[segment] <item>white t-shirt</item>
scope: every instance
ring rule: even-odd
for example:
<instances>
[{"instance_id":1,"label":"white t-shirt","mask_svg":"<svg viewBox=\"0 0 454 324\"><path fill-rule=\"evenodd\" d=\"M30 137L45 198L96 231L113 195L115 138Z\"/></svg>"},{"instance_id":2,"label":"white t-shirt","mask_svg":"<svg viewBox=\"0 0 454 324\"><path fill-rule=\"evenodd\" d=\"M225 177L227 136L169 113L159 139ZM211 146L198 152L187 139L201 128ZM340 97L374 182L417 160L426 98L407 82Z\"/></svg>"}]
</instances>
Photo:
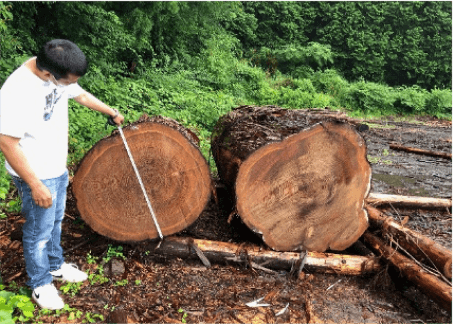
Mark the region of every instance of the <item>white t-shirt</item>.
<instances>
[{"instance_id":1,"label":"white t-shirt","mask_svg":"<svg viewBox=\"0 0 454 324\"><path fill-rule=\"evenodd\" d=\"M50 81L46 82L42 80L26 67L25 63L12 73L5 82L0 90L0 134L6 135L20 139L19 145L22 149L32 169L41 180L59 177L66 171L68 148L68 99L76 97L85 92L77 83L62 87L58 87ZM6 160L5 166L10 175L19 177Z\"/></svg>"}]
</instances>

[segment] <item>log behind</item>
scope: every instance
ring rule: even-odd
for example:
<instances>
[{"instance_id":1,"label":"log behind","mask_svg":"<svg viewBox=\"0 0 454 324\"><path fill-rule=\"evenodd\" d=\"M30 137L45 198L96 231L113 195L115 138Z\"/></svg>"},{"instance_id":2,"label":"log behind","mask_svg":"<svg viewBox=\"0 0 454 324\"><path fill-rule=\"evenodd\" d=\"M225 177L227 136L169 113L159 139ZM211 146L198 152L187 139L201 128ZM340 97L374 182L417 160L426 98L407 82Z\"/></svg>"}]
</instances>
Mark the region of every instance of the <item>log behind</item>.
<instances>
[{"instance_id":1,"label":"log behind","mask_svg":"<svg viewBox=\"0 0 454 324\"><path fill-rule=\"evenodd\" d=\"M363 139L348 122L345 115L325 111L317 112L310 110L288 110L273 106L260 107L250 106L241 106L219 120L212 138L212 149L220 177L236 196L236 209L244 223L255 232L261 234L265 243L277 251L306 250L322 252L328 249L343 250L355 242L367 228L367 213L364 208L364 199L370 188L371 169L366 157L366 147Z\"/></svg>"}]
</instances>

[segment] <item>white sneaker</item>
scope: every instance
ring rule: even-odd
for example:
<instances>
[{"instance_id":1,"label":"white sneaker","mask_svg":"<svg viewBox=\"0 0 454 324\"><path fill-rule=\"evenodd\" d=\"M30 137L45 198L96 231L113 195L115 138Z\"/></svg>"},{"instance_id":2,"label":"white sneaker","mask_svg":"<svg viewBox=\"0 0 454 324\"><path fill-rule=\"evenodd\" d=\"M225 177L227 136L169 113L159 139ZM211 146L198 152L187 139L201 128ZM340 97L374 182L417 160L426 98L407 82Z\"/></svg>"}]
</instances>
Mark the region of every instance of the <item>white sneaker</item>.
<instances>
[{"instance_id":1,"label":"white sneaker","mask_svg":"<svg viewBox=\"0 0 454 324\"><path fill-rule=\"evenodd\" d=\"M88 276L86 273L78 269L78 267L74 264L63 263L60 269L59 270L51 271L50 273L54 278L55 279L59 279L70 282L81 282L87 280Z\"/></svg>"},{"instance_id":2,"label":"white sneaker","mask_svg":"<svg viewBox=\"0 0 454 324\"><path fill-rule=\"evenodd\" d=\"M53 284L46 284L48 285L41 286L34 289L32 295L33 300L42 308L53 310L63 309L64 303L63 299L59 296L58 291Z\"/></svg>"}]
</instances>

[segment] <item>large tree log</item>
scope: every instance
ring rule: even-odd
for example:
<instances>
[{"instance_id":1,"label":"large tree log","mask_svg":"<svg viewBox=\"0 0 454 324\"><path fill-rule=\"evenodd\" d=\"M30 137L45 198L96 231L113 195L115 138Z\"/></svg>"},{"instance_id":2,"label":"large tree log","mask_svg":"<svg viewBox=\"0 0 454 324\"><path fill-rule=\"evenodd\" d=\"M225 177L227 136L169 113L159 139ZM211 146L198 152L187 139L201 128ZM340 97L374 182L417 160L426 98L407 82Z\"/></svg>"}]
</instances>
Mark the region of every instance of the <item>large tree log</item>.
<instances>
[{"instance_id":1,"label":"large tree log","mask_svg":"<svg viewBox=\"0 0 454 324\"><path fill-rule=\"evenodd\" d=\"M452 207L452 199L447 199L427 197L408 196L394 195L383 194L375 193L370 193L366 200L369 205L378 206L386 204L391 204L396 207L418 208L437 209L443 209Z\"/></svg>"},{"instance_id":2,"label":"large tree log","mask_svg":"<svg viewBox=\"0 0 454 324\"><path fill-rule=\"evenodd\" d=\"M414 262L402 255L375 236L370 233L366 232L363 236L365 240L370 246L387 260L389 261L396 267L412 282L417 286L428 296L434 300L445 309L451 312L452 308L452 288L441 280L425 271Z\"/></svg>"},{"instance_id":3,"label":"large tree log","mask_svg":"<svg viewBox=\"0 0 454 324\"><path fill-rule=\"evenodd\" d=\"M252 246L240 245L232 243L177 237L167 237L159 244L159 248L149 248L153 253L167 256L171 255L182 258L197 258L198 254L194 247L200 250L206 258L217 263L234 262L246 263L253 262L257 264L263 264L265 268L285 270L291 270L294 266L300 262L304 261L304 269L311 271L324 273L350 275L359 275L377 272L382 268L377 257L344 255L329 253L323 253L309 252L303 257L301 253L291 252L278 252L269 250L265 250L257 246Z\"/></svg>"},{"instance_id":4,"label":"large tree log","mask_svg":"<svg viewBox=\"0 0 454 324\"><path fill-rule=\"evenodd\" d=\"M220 118L213 134L212 149L220 177L235 193L237 211L244 223L255 232L261 234L265 243L274 250L283 251L305 250L323 252L329 248L333 250L344 250L356 241L368 226L364 200L370 189L371 169L366 157L366 146L363 139L350 124L338 120L334 117L307 110L287 110L272 106L263 107L243 106Z\"/></svg>"},{"instance_id":5,"label":"large tree log","mask_svg":"<svg viewBox=\"0 0 454 324\"><path fill-rule=\"evenodd\" d=\"M124 133L145 187L163 235L169 235L185 229L199 217L209 199L211 191L211 178L209 168L205 159L197 147L197 136L172 119L161 117L148 118L145 114L139 121L124 128ZM158 233L124 145L118 131L114 131L111 136L103 139L93 146L80 163L73 179L72 188L81 217L97 232L113 239L123 241L137 241L156 238Z\"/></svg>"},{"instance_id":6,"label":"large tree log","mask_svg":"<svg viewBox=\"0 0 454 324\"><path fill-rule=\"evenodd\" d=\"M366 206L369 216L371 226L373 227L382 229L383 233L386 234L392 235L394 240L403 248L418 260L430 266L434 266L444 275L448 278L452 279L452 252L429 238L428 238L397 223L390 217L383 216L380 211L370 206Z\"/></svg>"}]
</instances>

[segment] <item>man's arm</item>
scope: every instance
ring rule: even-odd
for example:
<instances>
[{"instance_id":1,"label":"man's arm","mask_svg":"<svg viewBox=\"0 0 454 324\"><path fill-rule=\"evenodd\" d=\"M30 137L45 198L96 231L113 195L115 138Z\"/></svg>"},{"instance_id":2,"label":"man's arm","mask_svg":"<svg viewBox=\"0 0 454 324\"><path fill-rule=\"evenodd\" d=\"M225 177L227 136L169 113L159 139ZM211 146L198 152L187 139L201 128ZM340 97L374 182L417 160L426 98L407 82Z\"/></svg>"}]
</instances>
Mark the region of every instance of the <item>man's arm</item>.
<instances>
[{"instance_id":1,"label":"man's arm","mask_svg":"<svg viewBox=\"0 0 454 324\"><path fill-rule=\"evenodd\" d=\"M116 113L115 110L114 110L91 94L85 91L81 94L73 99L80 104L92 109L113 117ZM123 123L124 118L121 114L117 114L119 115L114 119L114 122L118 125L119 125Z\"/></svg>"},{"instance_id":2,"label":"man's arm","mask_svg":"<svg viewBox=\"0 0 454 324\"><path fill-rule=\"evenodd\" d=\"M19 145L20 138L17 138L0 134L0 149L3 153L6 159L16 173L28 184L31 189L33 199L37 205L43 208L48 208L52 206L52 196L49 190L36 175L30 166L26 157Z\"/></svg>"}]
</instances>

